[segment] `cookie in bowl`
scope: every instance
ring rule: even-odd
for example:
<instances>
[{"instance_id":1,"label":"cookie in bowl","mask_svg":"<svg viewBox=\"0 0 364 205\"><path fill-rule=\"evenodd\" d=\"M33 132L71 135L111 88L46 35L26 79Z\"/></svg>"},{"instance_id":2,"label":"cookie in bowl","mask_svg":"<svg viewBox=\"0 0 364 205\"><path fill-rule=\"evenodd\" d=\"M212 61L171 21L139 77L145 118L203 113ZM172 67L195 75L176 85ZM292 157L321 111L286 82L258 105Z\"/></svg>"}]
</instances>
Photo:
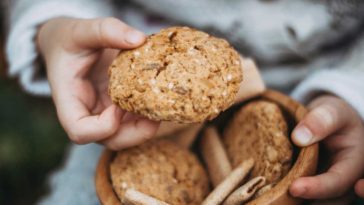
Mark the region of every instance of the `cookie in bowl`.
<instances>
[{"instance_id":1,"label":"cookie in bowl","mask_svg":"<svg viewBox=\"0 0 364 205\"><path fill-rule=\"evenodd\" d=\"M114 191L120 200L122 204L126 204L125 192L130 189L135 190L169 204L188 205L186 204L196 205L200 204L209 191L209 182L205 171L201 164L193 153L187 149L183 148L172 142L167 140L154 140L132 148L130 148L117 152L115 157L110 164L110 176Z\"/></svg>"},{"instance_id":2,"label":"cookie in bowl","mask_svg":"<svg viewBox=\"0 0 364 205\"><path fill-rule=\"evenodd\" d=\"M223 138L223 142L226 148L226 151L233 167L235 167L243 161L252 158L256 161L256 163L252 171L252 177L263 176L265 177L268 184L277 182L280 180L287 174L291 167L293 157L293 148L288 135L288 128L287 123L281 110L277 104L264 100L257 100L249 103L240 109L235 115L225 130Z\"/></svg>"},{"instance_id":3,"label":"cookie in bowl","mask_svg":"<svg viewBox=\"0 0 364 205\"><path fill-rule=\"evenodd\" d=\"M227 41L188 27L170 27L150 36L143 45L135 49L121 51L109 68L109 94L113 102L125 110L140 114L156 121L170 121L184 123L194 123L212 119L232 105L236 97L243 77L240 56Z\"/></svg>"},{"instance_id":4,"label":"cookie in bowl","mask_svg":"<svg viewBox=\"0 0 364 205\"><path fill-rule=\"evenodd\" d=\"M147 150L143 151L138 147L136 151L121 157L118 166L115 161L120 153L109 150L105 150L101 156L96 171L96 191L101 203L105 205L125 205L124 200L133 204L157 204L161 205L184 204L192 199L193 194L186 197L186 193L195 193L199 195L190 204L220 204L275 205L286 204L299 205L304 203L304 199L296 198L289 194L289 187L295 179L305 176L312 176L316 171L318 156L318 144L302 148L286 144L291 142L288 137L292 127L302 120L307 111L304 107L284 94L272 90L268 90L262 95L243 104L240 108L234 107L216 120L209 124L207 128L201 128L200 139L191 147L191 151L187 150L182 152L193 153L200 156L200 161L189 163L189 158L184 154L179 154L181 147L171 142L178 149L172 148L173 153L167 155L172 157L170 161L162 159L166 157L157 157L161 162L152 162L148 164L144 158L154 158L144 156ZM193 179L199 178L195 185L189 186L183 185L188 181L183 181L182 185L175 186L171 189L164 188L178 181L174 174L162 183L158 185L147 178L153 178L147 174L153 175L155 179L160 179L160 173L169 173L165 167L175 167L183 173L191 174ZM128 169L129 164L133 164L133 170L142 174L132 174L130 170L124 175L123 170ZM236 135L230 139L232 144L226 143L227 134ZM262 152L266 150L277 150L277 155L272 152ZM159 153L164 148L157 148L153 153ZM120 167L110 171L111 165ZM185 164L194 171L182 171L187 169ZM263 172L255 171L258 165ZM240 145L233 148L233 142ZM201 165L202 163L206 169L207 175ZM245 136L237 135L241 131ZM247 136L246 140L238 140ZM251 146L245 146L242 141ZM139 157L130 159L134 155ZM185 190L179 191L168 191L168 190ZM207 188L209 183L210 182L211 188ZM148 147L152 145L139 145ZM179 163L172 166L175 161ZM230 132L229 129L235 130Z\"/></svg>"}]
</instances>

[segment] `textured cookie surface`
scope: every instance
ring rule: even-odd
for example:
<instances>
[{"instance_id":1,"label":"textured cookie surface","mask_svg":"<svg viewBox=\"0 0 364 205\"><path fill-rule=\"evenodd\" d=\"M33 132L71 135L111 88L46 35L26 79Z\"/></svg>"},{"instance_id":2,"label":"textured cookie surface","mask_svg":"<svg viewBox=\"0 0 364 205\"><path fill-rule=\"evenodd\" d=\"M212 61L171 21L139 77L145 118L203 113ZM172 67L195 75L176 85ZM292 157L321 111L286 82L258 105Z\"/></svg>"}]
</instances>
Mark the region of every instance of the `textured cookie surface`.
<instances>
[{"instance_id":1,"label":"textured cookie surface","mask_svg":"<svg viewBox=\"0 0 364 205\"><path fill-rule=\"evenodd\" d=\"M208 193L209 189L209 182L205 171L200 163L194 155L188 150L180 147L172 142L165 140L160 140L145 143L139 146L120 151L117 154L110 166L111 178L114 190L123 203L123 197L127 188L132 188L146 194L171 204L182 205L193 204L198 205Z\"/></svg>"},{"instance_id":2,"label":"textured cookie surface","mask_svg":"<svg viewBox=\"0 0 364 205\"><path fill-rule=\"evenodd\" d=\"M215 118L221 111L226 109L234 102L242 77L242 72L240 58L236 51L224 40L209 35L203 32L186 27L171 27L148 37L146 43L137 49L122 51L113 62L109 69L110 80L109 85L109 93L114 103L118 104L123 109L140 114L154 120L166 120L186 123L199 122Z\"/></svg>"},{"instance_id":3,"label":"textured cookie surface","mask_svg":"<svg viewBox=\"0 0 364 205\"><path fill-rule=\"evenodd\" d=\"M252 172L252 177L261 176L265 176L267 180L267 183L273 183L278 181L287 174L290 168L292 160L292 146L289 140L287 124L280 109L276 104L266 101L261 100L252 102L241 108L236 114L225 130L223 140L229 157L234 167L236 166L244 160L252 157L256 161L255 166Z\"/></svg>"}]
</instances>

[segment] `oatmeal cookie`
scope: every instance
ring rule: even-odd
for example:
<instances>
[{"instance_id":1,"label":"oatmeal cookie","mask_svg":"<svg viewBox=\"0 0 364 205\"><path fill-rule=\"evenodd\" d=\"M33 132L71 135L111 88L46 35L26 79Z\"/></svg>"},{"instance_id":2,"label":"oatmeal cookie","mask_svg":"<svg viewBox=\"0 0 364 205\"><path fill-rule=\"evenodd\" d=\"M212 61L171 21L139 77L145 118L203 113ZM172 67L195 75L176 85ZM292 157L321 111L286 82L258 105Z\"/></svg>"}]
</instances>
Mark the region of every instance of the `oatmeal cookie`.
<instances>
[{"instance_id":1,"label":"oatmeal cookie","mask_svg":"<svg viewBox=\"0 0 364 205\"><path fill-rule=\"evenodd\" d=\"M195 155L187 149L183 148L168 140L153 140L145 143L136 147L129 148L118 152L115 157L110 166L111 179L114 190L123 204L125 199L123 198L127 189L130 188L151 196L170 204L187 205L199 205L202 201L209 191L209 182L205 171Z\"/></svg>"},{"instance_id":2,"label":"oatmeal cookie","mask_svg":"<svg viewBox=\"0 0 364 205\"><path fill-rule=\"evenodd\" d=\"M266 177L267 183L272 183L277 182L287 174L291 166L293 151L292 145L289 139L287 124L282 112L278 106L274 103L262 100L254 101L241 108L236 114L225 130L223 140L225 146L233 167L250 158L254 159L256 163L252 171L252 177L262 176Z\"/></svg>"},{"instance_id":3,"label":"oatmeal cookie","mask_svg":"<svg viewBox=\"0 0 364 205\"><path fill-rule=\"evenodd\" d=\"M211 36L203 32L186 27L172 27L162 30L156 34L149 36L143 45L135 49L122 51L113 62L109 69L109 93L113 102L119 105L122 109L143 115L153 120L162 121L171 121L185 123L194 123L212 119L233 104L242 79L241 61L239 55L225 40Z\"/></svg>"}]
</instances>

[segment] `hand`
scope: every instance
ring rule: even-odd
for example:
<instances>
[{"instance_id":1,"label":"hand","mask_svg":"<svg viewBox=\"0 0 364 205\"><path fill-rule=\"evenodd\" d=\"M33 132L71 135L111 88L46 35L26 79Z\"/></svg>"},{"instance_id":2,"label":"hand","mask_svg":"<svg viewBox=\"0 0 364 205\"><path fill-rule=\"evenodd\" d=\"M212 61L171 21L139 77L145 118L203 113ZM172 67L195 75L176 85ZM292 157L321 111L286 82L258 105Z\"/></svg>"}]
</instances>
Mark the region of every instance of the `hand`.
<instances>
[{"instance_id":1,"label":"hand","mask_svg":"<svg viewBox=\"0 0 364 205\"><path fill-rule=\"evenodd\" d=\"M110 18L87 20L64 18L57 18L46 22L39 30L37 38L38 47L46 63L46 69L59 120L72 141L78 144L97 142L104 144L110 149L117 150L138 144L154 135L159 123L125 112L112 103L107 93L108 81L108 67L119 51L115 49L128 49L140 46L146 39L145 35L116 19Z\"/></svg>"},{"instance_id":2,"label":"hand","mask_svg":"<svg viewBox=\"0 0 364 205\"><path fill-rule=\"evenodd\" d=\"M323 201L317 200L314 204L349 204L350 197L345 194L352 194L355 182L364 175L364 163L363 159L364 153L364 128L362 120L353 108L340 98L334 96L326 95L317 98L308 105L309 112L293 131L292 138L293 142L299 146L306 146L317 142L322 141L323 148L329 150L330 156L323 160L329 163L329 168L323 173L316 176L306 177L300 178L293 182L290 188L290 192L293 196L308 199L326 199ZM364 185L359 183L357 187Z\"/></svg>"}]
</instances>

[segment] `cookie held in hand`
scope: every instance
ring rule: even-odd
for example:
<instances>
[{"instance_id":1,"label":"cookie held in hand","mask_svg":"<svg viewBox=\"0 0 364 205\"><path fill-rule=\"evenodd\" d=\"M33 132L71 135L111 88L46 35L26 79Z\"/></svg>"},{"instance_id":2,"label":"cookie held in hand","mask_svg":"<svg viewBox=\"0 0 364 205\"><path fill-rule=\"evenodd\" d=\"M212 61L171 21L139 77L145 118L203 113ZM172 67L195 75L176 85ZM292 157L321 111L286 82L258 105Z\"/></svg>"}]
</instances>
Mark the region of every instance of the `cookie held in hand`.
<instances>
[{"instance_id":1,"label":"cookie held in hand","mask_svg":"<svg viewBox=\"0 0 364 205\"><path fill-rule=\"evenodd\" d=\"M123 150L118 152L115 157L110 166L110 172L112 184L115 192L123 204L126 204L125 194L128 189L133 189L169 204L192 205L199 205L209 192L209 183L206 172L194 154L187 149L183 148L168 140L156 140L149 141L141 145Z\"/></svg>"},{"instance_id":2,"label":"cookie held in hand","mask_svg":"<svg viewBox=\"0 0 364 205\"><path fill-rule=\"evenodd\" d=\"M113 62L109 69L110 80L109 85L109 93L113 102L119 105L122 109L142 115L157 121L171 121L185 123L194 123L212 119L233 104L242 79L241 61L239 55L226 41L187 27L173 27L162 30L156 34L149 36L144 45L135 49L122 51Z\"/></svg>"}]
</instances>

